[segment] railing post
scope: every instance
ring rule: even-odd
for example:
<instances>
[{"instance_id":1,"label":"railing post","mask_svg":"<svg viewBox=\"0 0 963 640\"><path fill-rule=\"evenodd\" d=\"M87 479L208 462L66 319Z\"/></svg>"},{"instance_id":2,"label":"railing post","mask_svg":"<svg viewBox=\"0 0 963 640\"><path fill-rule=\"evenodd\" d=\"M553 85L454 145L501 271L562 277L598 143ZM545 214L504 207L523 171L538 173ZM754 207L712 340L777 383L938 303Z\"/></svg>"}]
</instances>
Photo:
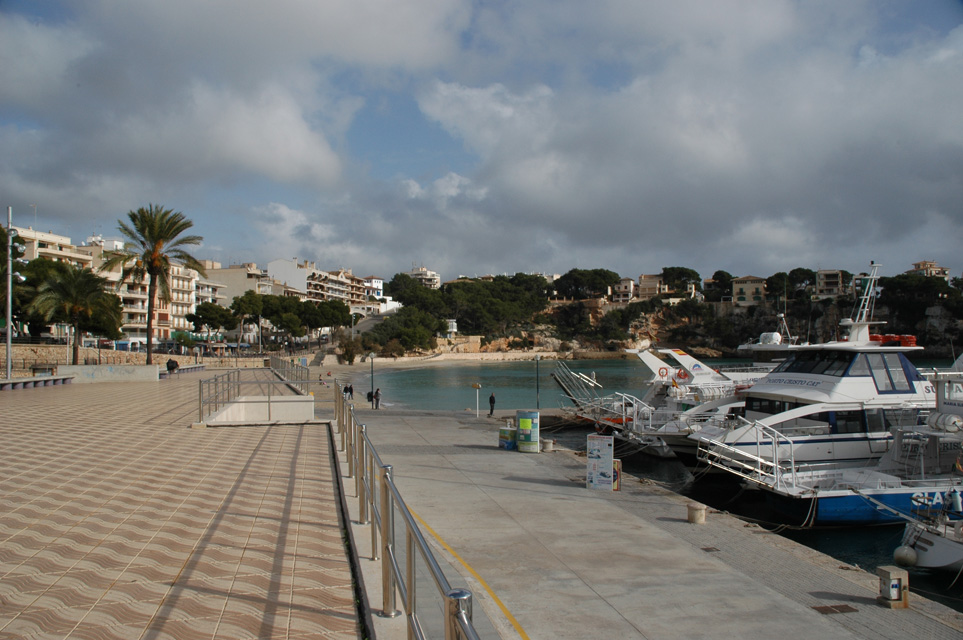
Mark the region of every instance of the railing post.
<instances>
[{"instance_id":1,"label":"railing post","mask_svg":"<svg viewBox=\"0 0 963 640\"><path fill-rule=\"evenodd\" d=\"M472 595L470 591L456 588L449 591L446 595L445 640L457 640L460 636L458 621L462 613L470 624L472 620Z\"/></svg>"},{"instance_id":2,"label":"railing post","mask_svg":"<svg viewBox=\"0 0 963 640\"><path fill-rule=\"evenodd\" d=\"M392 550L394 535L393 510L391 504L390 490L389 486L392 480L392 465L384 465L381 469L381 510L382 542L381 546L382 556L382 581L383 603L382 615L386 617L397 617L399 613L396 608L396 587L392 567Z\"/></svg>"},{"instance_id":3,"label":"railing post","mask_svg":"<svg viewBox=\"0 0 963 640\"><path fill-rule=\"evenodd\" d=\"M370 507L371 517L371 546L372 560L378 560L379 556L379 550L378 537L379 529L377 520L374 516L375 512L375 506L374 502L375 496L375 465L373 452L368 450L367 468L369 476L368 481L369 493L367 497L368 506Z\"/></svg>"},{"instance_id":4,"label":"railing post","mask_svg":"<svg viewBox=\"0 0 963 640\"><path fill-rule=\"evenodd\" d=\"M415 562L417 558L415 551L415 540L410 529L406 526L406 572L405 583L406 587L405 591L406 595L405 612L410 615L416 612L416 605Z\"/></svg>"},{"instance_id":5,"label":"railing post","mask_svg":"<svg viewBox=\"0 0 963 640\"><path fill-rule=\"evenodd\" d=\"M347 423L347 428L348 432L346 453L348 465L348 470L347 477L351 478L354 477L356 463L355 456L355 438L356 420L353 411L349 410L349 415Z\"/></svg>"},{"instance_id":6,"label":"railing post","mask_svg":"<svg viewBox=\"0 0 963 640\"><path fill-rule=\"evenodd\" d=\"M365 485L366 473L366 445L365 441L366 431L366 425L362 424L360 427L360 436L358 444L358 471L356 477L356 493L359 499L359 524L368 524L368 519L367 498Z\"/></svg>"},{"instance_id":7,"label":"railing post","mask_svg":"<svg viewBox=\"0 0 963 640\"><path fill-rule=\"evenodd\" d=\"M199 380L199 386L198 419L199 424L204 421L203 409L204 401L204 380Z\"/></svg>"}]
</instances>

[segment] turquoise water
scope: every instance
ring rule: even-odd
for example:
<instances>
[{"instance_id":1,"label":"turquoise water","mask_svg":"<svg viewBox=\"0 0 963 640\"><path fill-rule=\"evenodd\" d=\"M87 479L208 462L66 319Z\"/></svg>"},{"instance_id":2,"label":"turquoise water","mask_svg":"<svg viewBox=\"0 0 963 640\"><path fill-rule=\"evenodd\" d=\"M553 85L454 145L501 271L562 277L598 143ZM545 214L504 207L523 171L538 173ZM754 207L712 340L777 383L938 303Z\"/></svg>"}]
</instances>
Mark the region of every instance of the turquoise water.
<instances>
[{"instance_id":1,"label":"turquoise water","mask_svg":"<svg viewBox=\"0 0 963 640\"><path fill-rule=\"evenodd\" d=\"M555 360L529 361L464 363L409 369L378 369L378 360L374 359L374 387L382 389L382 406L409 409L458 411L476 408L476 391L472 384L482 385L477 391L478 408L487 411L489 395L495 393L497 410L519 410L550 409L565 406L560 389L551 376L556 366ZM565 361L571 370L594 376L603 386L602 395L619 392L640 396L647 381L647 368L635 357L630 359ZM370 368L366 363L350 379L355 388L355 401L362 400L371 388Z\"/></svg>"},{"instance_id":2,"label":"turquoise water","mask_svg":"<svg viewBox=\"0 0 963 640\"><path fill-rule=\"evenodd\" d=\"M556 360L541 360L536 368L535 360L504 362L463 362L409 369L379 369L377 358L373 361L374 387L382 389L382 406L409 409L462 411L476 407L476 389L471 385L480 384L477 396L478 408L487 412L489 395L495 393L497 410L519 410L552 409L571 405L562 397L560 389L551 376L556 366ZM648 369L634 356L623 359L585 360L566 360L565 364L573 371L594 376L603 386L600 393L606 395L617 392L641 396L648 383ZM366 393L372 389L370 363L358 363L354 374L348 378L355 388L355 401L364 401ZM704 362L711 366L746 366L749 361L708 359ZM950 366L948 362L916 363L919 367Z\"/></svg>"}]
</instances>

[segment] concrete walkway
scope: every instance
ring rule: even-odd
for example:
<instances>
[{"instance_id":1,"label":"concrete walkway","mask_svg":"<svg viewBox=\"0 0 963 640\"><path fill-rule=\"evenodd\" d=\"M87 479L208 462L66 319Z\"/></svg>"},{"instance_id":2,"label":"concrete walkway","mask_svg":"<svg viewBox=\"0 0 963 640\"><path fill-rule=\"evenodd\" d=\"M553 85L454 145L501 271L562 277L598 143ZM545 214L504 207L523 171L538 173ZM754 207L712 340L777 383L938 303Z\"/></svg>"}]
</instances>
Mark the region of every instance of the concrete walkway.
<instances>
[{"instance_id":1,"label":"concrete walkway","mask_svg":"<svg viewBox=\"0 0 963 640\"><path fill-rule=\"evenodd\" d=\"M484 637L569 639L602 638L719 638L768 639L787 635L795 640L841 638L963 638L963 614L911 595L911 610L891 610L878 604L879 578L732 517L710 510L704 526L688 523L688 500L650 482L624 482L621 492L602 492L585 489L585 459L568 450L530 455L497 449L497 429L504 421L474 417L473 411L444 414L391 410L371 411L361 402L355 411L385 463L393 466L394 477L409 507L423 520L452 585L470 588L475 598L475 619ZM352 525L369 593L378 589L380 562L368 560L369 526ZM374 616L378 638L404 639L404 621ZM353 521L357 521L357 500L348 499ZM380 608L379 596L371 598L371 607Z\"/></svg>"},{"instance_id":2,"label":"concrete walkway","mask_svg":"<svg viewBox=\"0 0 963 640\"><path fill-rule=\"evenodd\" d=\"M340 499L326 423L253 427L190 429L197 412L198 375L146 383L113 383L35 388L0 394L0 638L192 639L197 638L360 638L362 633L352 585L352 572L339 521Z\"/></svg>"}]
</instances>

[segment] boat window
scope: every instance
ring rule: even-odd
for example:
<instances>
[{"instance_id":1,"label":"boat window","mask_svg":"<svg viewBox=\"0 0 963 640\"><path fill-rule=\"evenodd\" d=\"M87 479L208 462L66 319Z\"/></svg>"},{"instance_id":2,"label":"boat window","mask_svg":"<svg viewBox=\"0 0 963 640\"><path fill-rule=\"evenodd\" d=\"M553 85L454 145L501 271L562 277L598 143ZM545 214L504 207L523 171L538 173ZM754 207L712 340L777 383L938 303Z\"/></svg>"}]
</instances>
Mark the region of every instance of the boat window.
<instances>
[{"instance_id":1,"label":"boat window","mask_svg":"<svg viewBox=\"0 0 963 640\"><path fill-rule=\"evenodd\" d=\"M865 412L867 427L867 431L872 432L879 432L888 431L891 425L887 419L885 413L879 409L870 409Z\"/></svg>"},{"instance_id":2,"label":"boat window","mask_svg":"<svg viewBox=\"0 0 963 640\"><path fill-rule=\"evenodd\" d=\"M839 411L835 412L835 432L840 434L853 433L859 433L863 431L862 422L862 412L857 410L851 411Z\"/></svg>"},{"instance_id":3,"label":"boat window","mask_svg":"<svg viewBox=\"0 0 963 640\"><path fill-rule=\"evenodd\" d=\"M880 392L892 391L892 384L889 376L886 370L882 355L878 353L865 354L871 366L871 372L877 387Z\"/></svg>"},{"instance_id":4,"label":"boat window","mask_svg":"<svg viewBox=\"0 0 963 640\"><path fill-rule=\"evenodd\" d=\"M893 388L898 391L907 392L911 390L911 386L905 374L899 354L895 353L882 354L893 384Z\"/></svg>"},{"instance_id":5,"label":"boat window","mask_svg":"<svg viewBox=\"0 0 963 640\"><path fill-rule=\"evenodd\" d=\"M745 403L745 411L766 415L773 415L784 412L799 406L799 404L785 401L766 398L754 397L747 397Z\"/></svg>"},{"instance_id":6,"label":"boat window","mask_svg":"<svg viewBox=\"0 0 963 640\"><path fill-rule=\"evenodd\" d=\"M902 361L899 353L873 353L866 355L877 389L881 392L912 392L912 386L903 368Z\"/></svg>"},{"instance_id":7,"label":"boat window","mask_svg":"<svg viewBox=\"0 0 963 640\"><path fill-rule=\"evenodd\" d=\"M849 376L870 376L870 368L867 360L865 354L859 354L854 361L849 372Z\"/></svg>"},{"instance_id":8,"label":"boat window","mask_svg":"<svg viewBox=\"0 0 963 640\"><path fill-rule=\"evenodd\" d=\"M789 360L777 367L776 372L817 374L837 376L842 376L853 359L853 354L845 351L827 350L815 350L798 352Z\"/></svg>"}]
</instances>

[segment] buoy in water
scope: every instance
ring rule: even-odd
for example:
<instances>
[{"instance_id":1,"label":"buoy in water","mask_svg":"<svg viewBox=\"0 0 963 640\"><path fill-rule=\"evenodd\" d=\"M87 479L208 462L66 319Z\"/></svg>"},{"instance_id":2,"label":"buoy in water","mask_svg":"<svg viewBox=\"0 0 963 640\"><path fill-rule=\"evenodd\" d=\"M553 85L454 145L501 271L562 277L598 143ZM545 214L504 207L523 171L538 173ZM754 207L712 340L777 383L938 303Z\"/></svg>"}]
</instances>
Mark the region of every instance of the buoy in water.
<instances>
[{"instance_id":1,"label":"buoy in water","mask_svg":"<svg viewBox=\"0 0 963 640\"><path fill-rule=\"evenodd\" d=\"M918 558L916 550L908 545L900 545L894 552L894 561L901 566L907 566L911 567L916 565Z\"/></svg>"}]
</instances>

